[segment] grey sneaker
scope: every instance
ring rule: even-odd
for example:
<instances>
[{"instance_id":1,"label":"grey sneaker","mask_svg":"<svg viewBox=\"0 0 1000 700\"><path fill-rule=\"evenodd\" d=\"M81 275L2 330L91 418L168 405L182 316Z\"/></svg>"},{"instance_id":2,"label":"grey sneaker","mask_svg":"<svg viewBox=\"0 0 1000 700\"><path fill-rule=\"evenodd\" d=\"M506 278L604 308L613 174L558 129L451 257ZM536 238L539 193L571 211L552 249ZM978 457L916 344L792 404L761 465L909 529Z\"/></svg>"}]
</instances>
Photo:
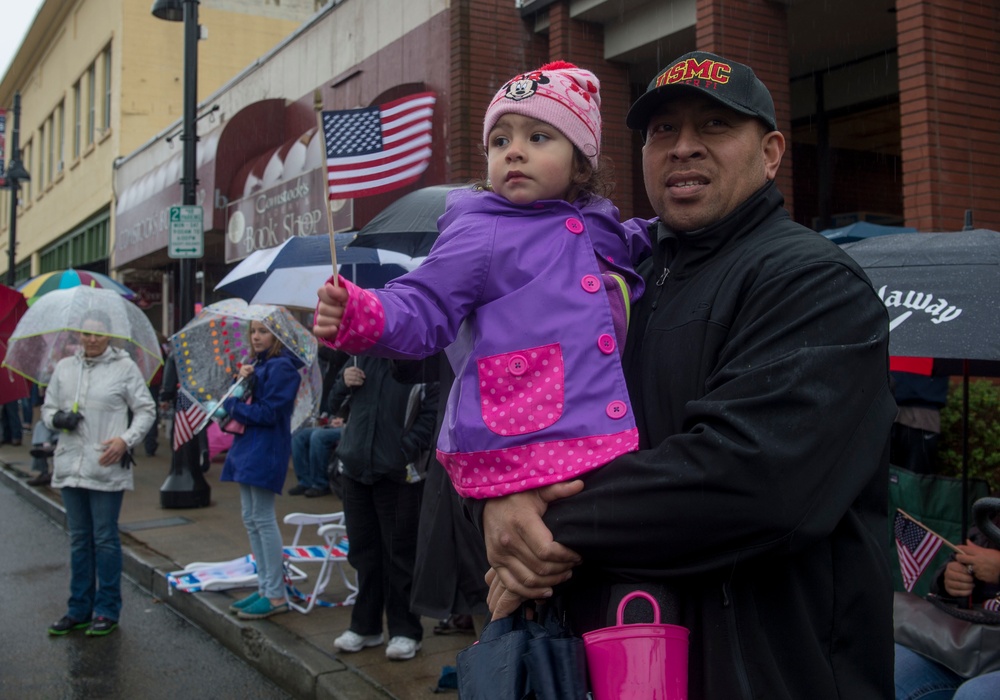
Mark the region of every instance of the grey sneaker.
<instances>
[{"instance_id":1,"label":"grey sneaker","mask_svg":"<svg viewBox=\"0 0 1000 700\"><path fill-rule=\"evenodd\" d=\"M390 639L385 651L386 658L390 660L408 660L414 658L415 654L421 647L421 642L413 639L401 636L395 636Z\"/></svg>"},{"instance_id":2,"label":"grey sneaker","mask_svg":"<svg viewBox=\"0 0 1000 700\"><path fill-rule=\"evenodd\" d=\"M384 637L382 634L365 636L355 633L349 629L334 640L334 646L339 650L346 653L352 653L360 651L364 648L378 646L384 643Z\"/></svg>"}]
</instances>

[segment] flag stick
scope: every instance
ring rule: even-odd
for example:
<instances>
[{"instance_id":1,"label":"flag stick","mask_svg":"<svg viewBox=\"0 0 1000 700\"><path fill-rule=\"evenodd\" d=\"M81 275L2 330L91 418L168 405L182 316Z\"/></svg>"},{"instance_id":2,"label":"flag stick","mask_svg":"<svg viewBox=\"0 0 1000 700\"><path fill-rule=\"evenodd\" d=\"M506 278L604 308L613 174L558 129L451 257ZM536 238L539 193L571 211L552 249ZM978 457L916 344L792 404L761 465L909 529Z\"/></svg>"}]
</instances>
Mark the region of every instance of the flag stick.
<instances>
[{"instance_id":1,"label":"flag stick","mask_svg":"<svg viewBox=\"0 0 1000 700\"><path fill-rule=\"evenodd\" d=\"M326 211L326 216L329 234L329 241L333 274L333 286L339 287L338 269L333 221L330 205L329 186L328 184L326 194L324 198L324 207ZM327 152L326 145L325 130L323 125L322 112L322 98L319 90L314 90L314 107L317 118L317 124L325 158Z\"/></svg>"},{"instance_id":2,"label":"flag stick","mask_svg":"<svg viewBox=\"0 0 1000 700\"><path fill-rule=\"evenodd\" d=\"M957 553L962 553L958 547L952 544L946 539L922 523L911 516L900 508L896 510L905 518L918 525L923 529L941 539L944 545L945 545Z\"/></svg>"}]
</instances>

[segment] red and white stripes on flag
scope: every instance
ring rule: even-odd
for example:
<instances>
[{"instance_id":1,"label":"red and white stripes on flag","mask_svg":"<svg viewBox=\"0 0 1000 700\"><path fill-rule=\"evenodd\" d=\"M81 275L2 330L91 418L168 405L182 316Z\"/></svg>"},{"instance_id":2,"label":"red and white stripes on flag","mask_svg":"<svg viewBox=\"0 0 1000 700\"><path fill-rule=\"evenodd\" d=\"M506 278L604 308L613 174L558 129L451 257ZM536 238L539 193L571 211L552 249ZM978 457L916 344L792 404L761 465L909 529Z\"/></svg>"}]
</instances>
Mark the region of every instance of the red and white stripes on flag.
<instances>
[{"instance_id":1,"label":"red and white stripes on flag","mask_svg":"<svg viewBox=\"0 0 1000 700\"><path fill-rule=\"evenodd\" d=\"M342 199L379 194L413 183L427 169L431 155L433 107L437 99L434 92L425 92L412 95L378 106L360 109L322 112L322 126L327 160L329 199Z\"/></svg>"},{"instance_id":2,"label":"red and white stripes on flag","mask_svg":"<svg viewBox=\"0 0 1000 700\"><path fill-rule=\"evenodd\" d=\"M904 586L907 591L911 591L920 575L924 572L944 542L941 537L923 527L918 523L905 517L902 513L897 511L894 520L894 532L897 550Z\"/></svg>"},{"instance_id":3,"label":"red and white stripes on flag","mask_svg":"<svg viewBox=\"0 0 1000 700\"><path fill-rule=\"evenodd\" d=\"M188 397L184 391L180 391L177 398L174 417L173 446L174 451L187 442L195 435L195 430L207 415L201 405Z\"/></svg>"}]
</instances>

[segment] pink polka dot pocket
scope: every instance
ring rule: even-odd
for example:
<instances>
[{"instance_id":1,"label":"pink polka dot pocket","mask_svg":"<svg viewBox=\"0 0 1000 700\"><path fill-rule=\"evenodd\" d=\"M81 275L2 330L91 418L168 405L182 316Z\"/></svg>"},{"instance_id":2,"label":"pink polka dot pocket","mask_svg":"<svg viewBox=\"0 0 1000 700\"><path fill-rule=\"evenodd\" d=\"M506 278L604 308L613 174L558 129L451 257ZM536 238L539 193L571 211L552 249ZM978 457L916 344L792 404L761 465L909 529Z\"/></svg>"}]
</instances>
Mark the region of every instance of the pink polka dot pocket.
<instances>
[{"instance_id":1,"label":"pink polka dot pocket","mask_svg":"<svg viewBox=\"0 0 1000 700\"><path fill-rule=\"evenodd\" d=\"M548 345L485 357L478 360L480 400L483 421L491 431L502 436L524 435L542 430L554 424L562 414L564 403L564 363L560 345L556 343Z\"/></svg>"}]
</instances>

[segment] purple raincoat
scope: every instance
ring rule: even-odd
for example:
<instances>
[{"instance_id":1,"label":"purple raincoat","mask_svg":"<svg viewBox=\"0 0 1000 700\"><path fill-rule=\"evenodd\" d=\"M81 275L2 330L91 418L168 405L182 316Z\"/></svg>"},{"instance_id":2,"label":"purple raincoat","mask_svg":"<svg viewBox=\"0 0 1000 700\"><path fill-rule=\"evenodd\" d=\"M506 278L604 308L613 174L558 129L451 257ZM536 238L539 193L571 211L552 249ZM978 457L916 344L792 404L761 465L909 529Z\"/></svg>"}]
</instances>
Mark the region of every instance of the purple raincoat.
<instances>
[{"instance_id":1,"label":"purple raincoat","mask_svg":"<svg viewBox=\"0 0 1000 700\"><path fill-rule=\"evenodd\" d=\"M642 294L642 282L632 265L650 251L645 229L620 225L618 210L608 200L596 198L584 204L553 200L518 206L493 193L457 190L448 194L448 205L438 224L442 234L422 265L379 290L364 290L342 280L351 294L337 338L329 345L349 353L418 360L445 349L456 375L438 442L438 456L462 497L493 498L573 478L638 447L637 429L627 394L607 284L617 284L601 272L613 272L623 279L632 302Z\"/></svg>"}]
</instances>

